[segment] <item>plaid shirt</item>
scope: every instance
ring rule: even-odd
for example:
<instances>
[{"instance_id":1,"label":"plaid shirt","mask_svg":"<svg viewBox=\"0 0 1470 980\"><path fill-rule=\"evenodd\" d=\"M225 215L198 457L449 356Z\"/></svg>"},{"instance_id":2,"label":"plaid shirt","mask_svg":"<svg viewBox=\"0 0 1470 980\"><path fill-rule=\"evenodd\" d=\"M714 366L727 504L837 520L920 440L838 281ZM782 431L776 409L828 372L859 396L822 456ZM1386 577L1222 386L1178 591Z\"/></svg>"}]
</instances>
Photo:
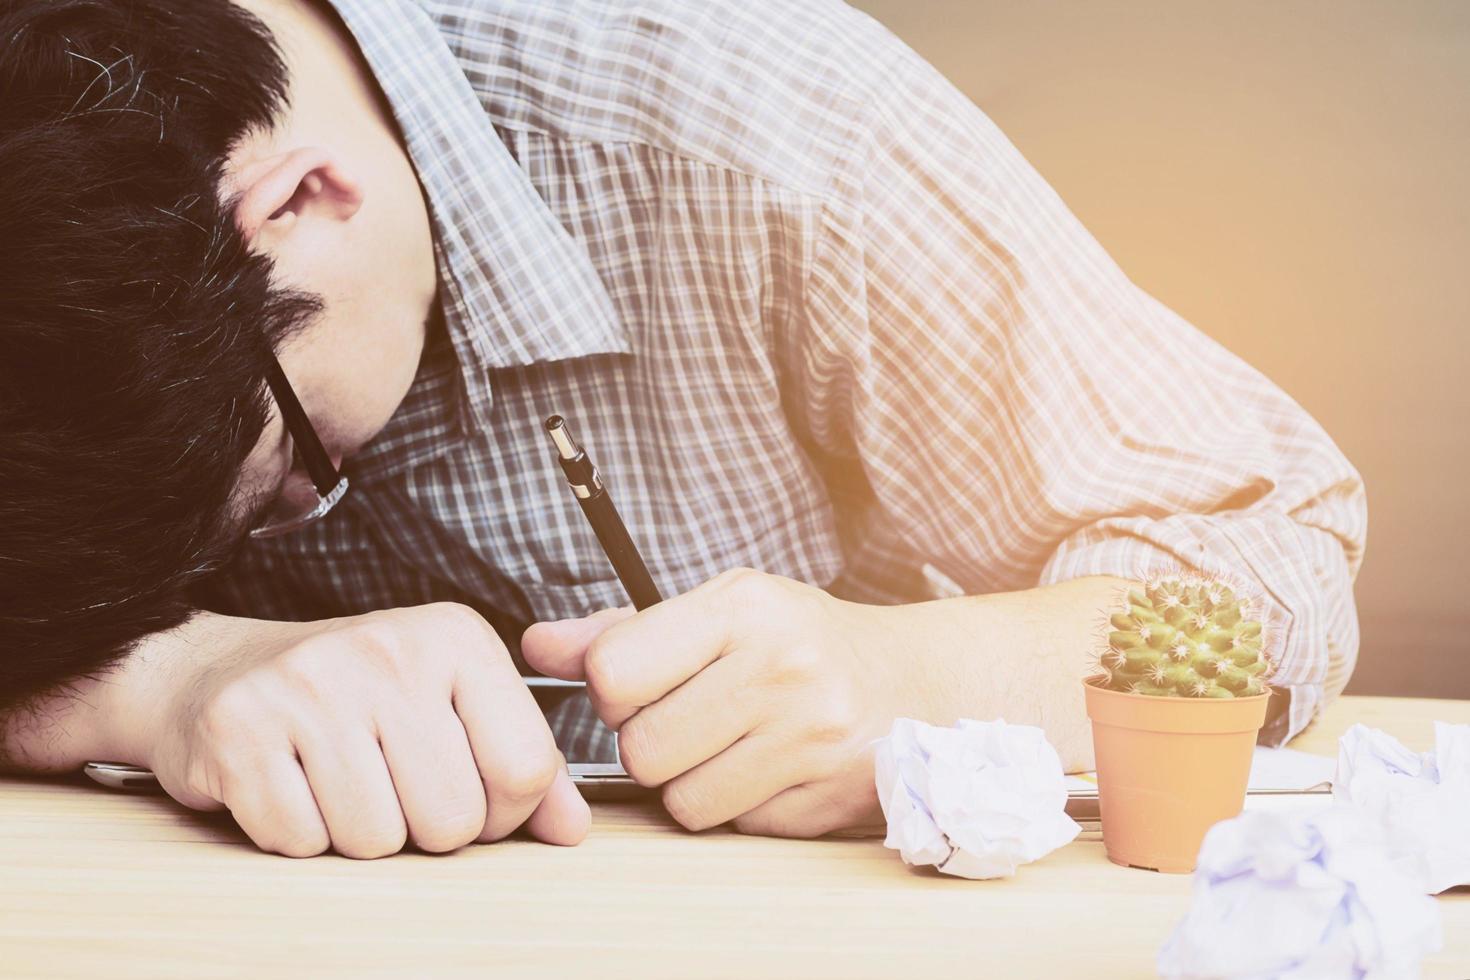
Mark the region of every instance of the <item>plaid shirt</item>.
<instances>
[{"instance_id":1,"label":"plaid shirt","mask_svg":"<svg viewBox=\"0 0 1470 980\"><path fill-rule=\"evenodd\" d=\"M540 421L560 411L598 462L661 590L673 595L738 564L804 580L857 600L893 604L929 598L937 576L972 594L1021 589L1097 573L1131 576L1180 565L1230 577L1264 599L1288 707L1262 737L1277 744L1299 731L1346 682L1358 649L1352 582L1361 559L1367 518L1361 479L1317 423L1272 383L1133 285L991 122L933 69L872 20L832 0L335 0L392 107L429 202L440 273L442 314L408 397L382 434L346 468L355 489L329 520L288 538L251 543L218 584L213 607L258 617L316 618L451 598L481 608L513 643L524 623L585 614L627 599L553 461ZM555 721L568 754L606 757L611 739L573 705Z\"/></svg>"}]
</instances>

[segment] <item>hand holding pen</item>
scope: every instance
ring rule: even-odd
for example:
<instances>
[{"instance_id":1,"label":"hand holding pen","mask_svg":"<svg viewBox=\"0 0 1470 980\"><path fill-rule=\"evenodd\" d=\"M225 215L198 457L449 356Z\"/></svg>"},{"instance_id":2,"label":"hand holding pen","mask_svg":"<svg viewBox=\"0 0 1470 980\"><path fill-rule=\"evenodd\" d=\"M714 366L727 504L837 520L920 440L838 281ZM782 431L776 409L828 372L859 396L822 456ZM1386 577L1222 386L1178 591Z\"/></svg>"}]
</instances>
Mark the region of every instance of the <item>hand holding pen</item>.
<instances>
[{"instance_id":1,"label":"hand holding pen","mask_svg":"<svg viewBox=\"0 0 1470 980\"><path fill-rule=\"evenodd\" d=\"M583 618L533 624L523 633L521 650L529 664L549 676L584 681L600 720L618 732L619 757L626 771L643 786L660 786L666 808L683 826L698 830L730 820L742 831L805 836L879 820L869 745L897 715L915 713L895 696L907 688L900 675L911 666L892 654L909 640L905 623L890 623L893 610L842 602L804 582L737 568L663 602L610 498L602 477L559 415L544 423L571 488L639 613L626 608L601 610Z\"/></svg>"}]
</instances>

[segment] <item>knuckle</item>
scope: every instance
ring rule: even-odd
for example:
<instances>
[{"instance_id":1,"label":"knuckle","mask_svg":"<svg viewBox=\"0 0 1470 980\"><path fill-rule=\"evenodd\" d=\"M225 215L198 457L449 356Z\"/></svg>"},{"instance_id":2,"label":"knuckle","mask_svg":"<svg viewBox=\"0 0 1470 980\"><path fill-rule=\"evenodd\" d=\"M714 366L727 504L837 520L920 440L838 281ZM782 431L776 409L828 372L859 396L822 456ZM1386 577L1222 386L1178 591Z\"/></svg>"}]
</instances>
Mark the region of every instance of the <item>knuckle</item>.
<instances>
[{"instance_id":1,"label":"knuckle","mask_svg":"<svg viewBox=\"0 0 1470 980\"><path fill-rule=\"evenodd\" d=\"M358 833L340 840L333 840L336 851L343 856L358 859L374 859L394 854L401 851L407 841L407 829L401 822L397 827L387 826Z\"/></svg>"},{"instance_id":2,"label":"knuckle","mask_svg":"<svg viewBox=\"0 0 1470 980\"><path fill-rule=\"evenodd\" d=\"M619 757L624 768L635 781L645 787L657 786L662 781L655 776L657 762L647 724L636 715L619 729L617 741Z\"/></svg>"},{"instance_id":3,"label":"knuckle","mask_svg":"<svg viewBox=\"0 0 1470 980\"><path fill-rule=\"evenodd\" d=\"M784 647L776 654L770 667L770 678L775 685L787 687L803 686L828 675L825 669L825 656L817 646L809 643L795 643Z\"/></svg>"},{"instance_id":4,"label":"knuckle","mask_svg":"<svg viewBox=\"0 0 1470 980\"><path fill-rule=\"evenodd\" d=\"M808 734L813 741L827 745L845 743L860 726L861 714L854 700L841 691L829 693L813 717Z\"/></svg>"},{"instance_id":5,"label":"knuckle","mask_svg":"<svg viewBox=\"0 0 1470 980\"><path fill-rule=\"evenodd\" d=\"M663 789L662 798L665 809L675 821L688 830L695 831L706 829L714 825L714 821L710 820L709 806L701 790L687 782L681 780L667 784Z\"/></svg>"},{"instance_id":6,"label":"knuckle","mask_svg":"<svg viewBox=\"0 0 1470 980\"><path fill-rule=\"evenodd\" d=\"M471 607L464 603L446 600L428 603L422 608L433 616L451 620L463 621L471 618L478 620L479 616Z\"/></svg>"},{"instance_id":7,"label":"knuckle","mask_svg":"<svg viewBox=\"0 0 1470 980\"><path fill-rule=\"evenodd\" d=\"M804 583L740 566L722 573L712 580L720 601L728 606L731 612L741 617L751 617L758 622L796 622L799 618L795 613L805 613L804 604L819 600L827 594Z\"/></svg>"},{"instance_id":8,"label":"knuckle","mask_svg":"<svg viewBox=\"0 0 1470 980\"><path fill-rule=\"evenodd\" d=\"M765 576L754 569L742 566L729 569L716 576L713 582L726 592L737 595L745 595L754 590Z\"/></svg>"},{"instance_id":9,"label":"knuckle","mask_svg":"<svg viewBox=\"0 0 1470 980\"><path fill-rule=\"evenodd\" d=\"M352 650L355 660L372 664L395 672L403 665L403 661L411 658L405 657L406 647L400 631L389 622L378 618L368 618L354 625L342 638ZM318 664L328 658L324 655L318 657Z\"/></svg>"},{"instance_id":10,"label":"knuckle","mask_svg":"<svg viewBox=\"0 0 1470 980\"><path fill-rule=\"evenodd\" d=\"M559 766L558 758L554 752L533 760L529 755L509 766L503 767L498 776L491 781L491 790L498 801L513 806L525 806L540 800L546 794L556 777Z\"/></svg>"},{"instance_id":11,"label":"knuckle","mask_svg":"<svg viewBox=\"0 0 1470 980\"><path fill-rule=\"evenodd\" d=\"M584 672L588 685L605 700L616 695L616 646L606 640L606 633L591 641L584 659Z\"/></svg>"},{"instance_id":12,"label":"knuckle","mask_svg":"<svg viewBox=\"0 0 1470 980\"><path fill-rule=\"evenodd\" d=\"M444 601L433 603L426 607L426 611L436 626L442 631L451 632L457 637L494 634L480 613L471 607L462 603Z\"/></svg>"},{"instance_id":13,"label":"knuckle","mask_svg":"<svg viewBox=\"0 0 1470 980\"><path fill-rule=\"evenodd\" d=\"M301 828L285 833L268 849L287 857L302 858L317 856L325 852L330 847L330 839L324 827Z\"/></svg>"},{"instance_id":14,"label":"knuckle","mask_svg":"<svg viewBox=\"0 0 1470 980\"><path fill-rule=\"evenodd\" d=\"M314 639L303 642L277 656L274 666L279 677L293 690L312 695L320 694L331 688L333 675L337 673L335 669L335 652L333 643Z\"/></svg>"},{"instance_id":15,"label":"knuckle","mask_svg":"<svg viewBox=\"0 0 1470 980\"><path fill-rule=\"evenodd\" d=\"M485 818L485 809L482 803L478 808L471 806L445 810L428 818L423 827L416 827L412 835L415 845L421 849L433 853L445 853L456 849L476 839L483 829Z\"/></svg>"}]
</instances>

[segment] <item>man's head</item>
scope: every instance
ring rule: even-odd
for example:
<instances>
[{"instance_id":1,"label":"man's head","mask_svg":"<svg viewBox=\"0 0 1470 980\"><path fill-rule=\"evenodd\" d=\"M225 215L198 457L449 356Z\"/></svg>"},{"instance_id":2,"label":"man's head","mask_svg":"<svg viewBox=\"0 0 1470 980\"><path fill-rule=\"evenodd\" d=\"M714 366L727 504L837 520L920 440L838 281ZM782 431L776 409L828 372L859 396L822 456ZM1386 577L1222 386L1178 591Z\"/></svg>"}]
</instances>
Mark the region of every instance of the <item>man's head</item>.
<instances>
[{"instance_id":1,"label":"man's head","mask_svg":"<svg viewBox=\"0 0 1470 980\"><path fill-rule=\"evenodd\" d=\"M273 349L331 453L347 457L381 429L412 381L434 292L434 268L426 214L414 174L351 44L325 11L291 0L0 0L0 324L0 706L108 664L144 634L177 624L189 613L189 584L224 558L241 533L244 516L293 480L290 443L263 382Z\"/></svg>"}]
</instances>

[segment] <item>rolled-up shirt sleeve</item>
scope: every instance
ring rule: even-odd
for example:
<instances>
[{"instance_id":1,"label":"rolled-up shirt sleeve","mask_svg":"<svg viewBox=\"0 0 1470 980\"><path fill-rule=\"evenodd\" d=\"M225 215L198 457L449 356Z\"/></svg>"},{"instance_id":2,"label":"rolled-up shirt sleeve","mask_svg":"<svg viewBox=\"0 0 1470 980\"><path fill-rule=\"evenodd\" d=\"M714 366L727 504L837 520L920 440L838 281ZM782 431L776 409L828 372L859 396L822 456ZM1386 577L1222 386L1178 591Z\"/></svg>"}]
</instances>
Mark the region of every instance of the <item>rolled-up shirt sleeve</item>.
<instances>
[{"instance_id":1,"label":"rolled-up shirt sleeve","mask_svg":"<svg viewBox=\"0 0 1470 980\"><path fill-rule=\"evenodd\" d=\"M1188 569L1223 578L1258 600L1276 667L1272 683L1280 698L1261 740L1278 746L1296 735L1345 687L1358 651L1358 625L1352 590L1366 535L1366 504L1361 480L1319 425L1264 378L1259 378L1256 397L1241 399L1225 430L1241 448L1228 457L1214 457L1209 440L1190 444L1190 428L1176 428L1167 437L1175 440L1135 446L1122 439L1098 443L1087 455L1099 469L1119 476L1099 485L1099 498L1079 517L1085 522L1059 543L1040 572L1042 585L1097 573L1139 578L1161 571ZM1145 475L1165 461L1176 461L1166 481L1150 483ZM1181 321L1178 328L1183 337L1191 330ZM1132 486L1123 474L1136 471Z\"/></svg>"},{"instance_id":2,"label":"rolled-up shirt sleeve","mask_svg":"<svg viewBox=\"0 0 1470 980\"><path fill-rule=\"evenodd\" d=\"M1352 589L1367 534L1362 479L1316 421L1266 377L1134 285L992 123L922 60L892 39L870 44L873 83L854 116L852 163L835 179L808 271L799 356L804 375L803 419L815 444L853 459L876 502L913 547L969 593L1025 588L1099 573L1137 578L1164 571L1197 571L1229 580L1257 598L1277 665L1273 684L1283 693L1261 740L1278 745L1298 733L1344 687L1357 656L1358 632Z\"/></svg>"}]
</instances>

